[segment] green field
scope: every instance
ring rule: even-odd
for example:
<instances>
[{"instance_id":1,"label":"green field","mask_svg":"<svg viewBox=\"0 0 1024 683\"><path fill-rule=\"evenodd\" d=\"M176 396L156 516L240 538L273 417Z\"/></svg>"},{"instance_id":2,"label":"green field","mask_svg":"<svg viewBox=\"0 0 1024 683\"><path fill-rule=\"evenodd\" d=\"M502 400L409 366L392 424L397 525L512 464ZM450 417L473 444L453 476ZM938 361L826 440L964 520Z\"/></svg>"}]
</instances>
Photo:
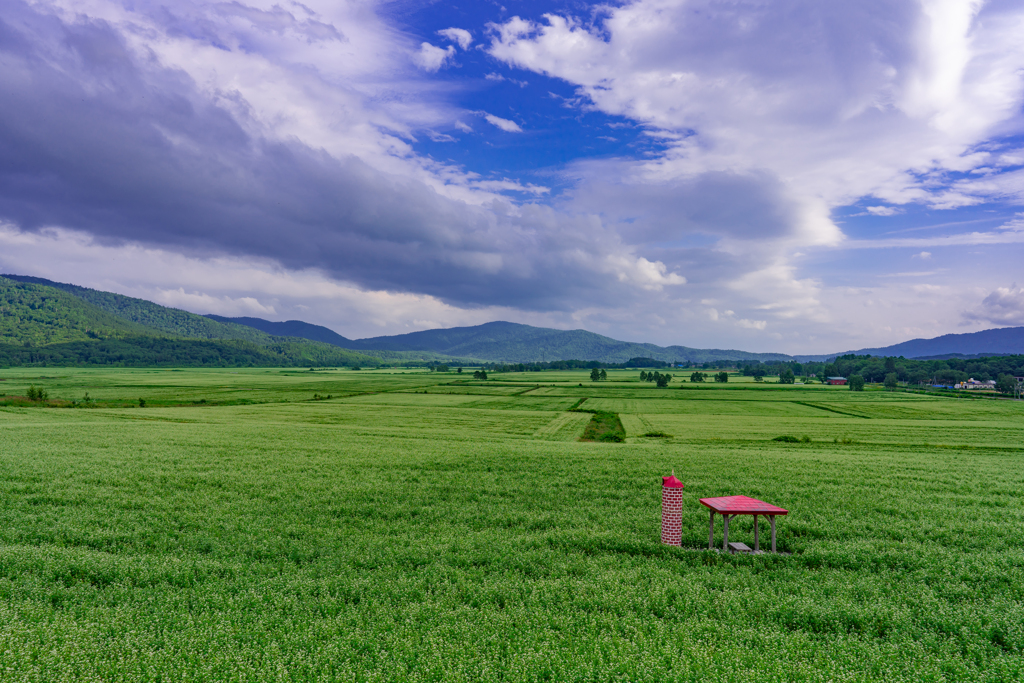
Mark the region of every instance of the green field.
<instances>
[{"instance_id":1,"label":"green field","mask_svg":"<svg viewBox=\"0 0 1024 683\"><path fill-rule=\"evenodd\" d=\"M0 673L2 681L612 681L1020 681L1024 673L1024 401L971 400L816 385L672 383L666 390L638 381L638 371L609 371L608 382L589 382L589 372L506 373L479 382L466 375L394 370L312 372L292 369L124 370L32 368L0 370ZM699 497L751 495L791 510L778 524L779 555L740 556L707 551L708 518ZM659 543L660 478L672 469L685 484L682 549ZM618 414L626 443L579 442L593 412ZM753 543L749 520L732 523L729 538ZM47 390L49 405L24 401L29 385ZM811 438L809 444L772 441L783 435Z\"/></svg>"}]
</instances>

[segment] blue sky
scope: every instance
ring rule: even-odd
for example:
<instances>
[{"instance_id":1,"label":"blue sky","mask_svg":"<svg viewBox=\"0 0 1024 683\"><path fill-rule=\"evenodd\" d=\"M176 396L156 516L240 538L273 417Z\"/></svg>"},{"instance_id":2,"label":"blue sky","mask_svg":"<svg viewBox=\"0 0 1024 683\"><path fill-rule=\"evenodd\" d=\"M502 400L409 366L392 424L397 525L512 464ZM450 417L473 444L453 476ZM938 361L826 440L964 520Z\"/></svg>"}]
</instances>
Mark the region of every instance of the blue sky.
<instances>
[{"instance_id":1,"label":"blue sky","mask_svg":"<svg viewBox=\"0 0 1024 683\"><path fill-rule=\"evenodd\" d=\"M355 338L502 320L593 331L634 341L819 354L1024 322L1024 278L1019 277L1024 229L1024 14L1019 2L877 2L638 0L631 2L268 2L0 0L0 268L138 296L197 312L308 320Z\"/></svg>"}]
</instances>

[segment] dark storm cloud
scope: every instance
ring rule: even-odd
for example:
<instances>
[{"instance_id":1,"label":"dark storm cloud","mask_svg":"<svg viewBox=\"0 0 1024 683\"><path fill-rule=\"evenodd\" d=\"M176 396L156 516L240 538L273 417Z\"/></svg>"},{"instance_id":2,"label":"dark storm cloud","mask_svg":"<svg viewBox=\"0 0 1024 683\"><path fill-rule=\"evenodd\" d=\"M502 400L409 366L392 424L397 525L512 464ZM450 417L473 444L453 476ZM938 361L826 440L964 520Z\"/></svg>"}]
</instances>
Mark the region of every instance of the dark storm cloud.
<instances>
[{"instance_id":1,"label":"dark storm cloud","mask_svg":"<svg viewBox=\"0 0 1024 683\"><path fill-rule=\"evenodd\" d=\"M0 204L0 217L28 231L56 225L85 230L102 240L134 240L207 254L226 253L271 257L291 268L315 267L368 288L428 293L452 302L471 305L499 304L530 308L557 308L605 298L617 286L620 299L630 292L604 266L619 248L617 238L591 218L572 218L545 207L475 206L445 198L422 182L380 172L354 156L339 158L296 141L267 140L250 134L231 112L199 93L190 77L131 51L115 28L102 21L82 19L71 25L12 2L0 22Z\"/></svg>"},{"instance_id":2,"label":"dark storm cloud","mask_svg":"<svg viewBox=\"0 0 1024 683\"><path fill-rule=\"evenodd\" d=\"M716 171L660 182L648 180L634 183L617 182L611 179L630 175L631 169L625 164L611 172L606 168L571 193L573 204L581 209L598 212L612 220L628 223L619 230L633 241L656 241L671 240L694 233L743 239L777 238L791 233L799 208L796 203L788 198L784 187L774 175L764 171L736 172Z\"/></svg>"}]
</instances>

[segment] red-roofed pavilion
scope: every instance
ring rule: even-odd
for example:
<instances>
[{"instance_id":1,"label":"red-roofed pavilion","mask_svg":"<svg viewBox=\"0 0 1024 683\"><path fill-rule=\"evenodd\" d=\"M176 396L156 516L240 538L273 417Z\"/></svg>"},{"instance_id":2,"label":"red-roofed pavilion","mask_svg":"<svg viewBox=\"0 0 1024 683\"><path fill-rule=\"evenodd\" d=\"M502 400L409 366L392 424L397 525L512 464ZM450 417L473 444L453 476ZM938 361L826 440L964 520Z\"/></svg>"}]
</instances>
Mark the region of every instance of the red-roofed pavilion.
<instances>
[{"instance_id":1,"label":"red-roofed pavilion","mask_svg":"<svg viewBox=\"0 0 1024 683\"><path fill-rule=\"evenodd\" d=\"M699 502L710 509L709 549L713 548L714 532L714 518L716 511L723 516L724 524L723 550L728 550L728 531L730 519L738 515L754 515L755 552L759 552L759 539L758 516L764 515L769 517L771 525L771 551L776 553L776 533L775 516L788 514L787 510L747 496L739 495L722 497L700 499Z\"/></svg>"}]
</instances>

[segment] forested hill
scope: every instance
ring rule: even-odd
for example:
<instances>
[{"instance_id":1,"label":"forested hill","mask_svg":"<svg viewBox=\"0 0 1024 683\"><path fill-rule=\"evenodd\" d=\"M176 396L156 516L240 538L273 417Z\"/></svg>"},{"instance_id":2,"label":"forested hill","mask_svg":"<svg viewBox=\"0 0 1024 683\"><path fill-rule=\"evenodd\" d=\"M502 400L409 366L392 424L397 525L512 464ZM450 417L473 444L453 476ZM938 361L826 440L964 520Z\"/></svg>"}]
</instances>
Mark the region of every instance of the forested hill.
<instances>
[{"instance_id":1,"label":"forested hill","mask_svg":"<svg viewBox=\"0 0 1024 683\"><path fill-rule=\"evenodd\" d=\"M583 330L566 331L499 321L476 326L422 331L400 335L353 340L348 344L348 348L367 351L381 350L394 351L430 351L451 356L474 358L495 361L520 362L548 361L570 359L599 361L609 363L622 363L634 357L645 357L668 362L689 360L695 362L704 362L714 360L791 360L789 355L772 353L751 353L737 350L699 349L680 346L661 347L653 344L624 342Z\"/></svg>"},{"instance_id":2,"label":"forested hill","mask_svg":"<svg viewBox=\"0 0 1024 683\"><path fill-rule=\"evenodd\" d=\"M100 308L58 289L42 285L16 281L0 276L0 344L20 344L41 345L104 338L123 338L131 336L151 336L159 334L150 329L106 312Z\"/></svg>"},{"instance_id":3,"label":"forested hill","mask_svg":"<svg viewBox=\"0 0 1024 683\"><path fill-rule=\"evenodd\" d=\"M218 322L209 318L178 309L163 306L146 300L34 277L5 274L0 276L11 280L54 288L68 293L124 320L144 326L148 329L179 337L195 339L232 339L249 341L264 345L272 342L268 335L249 326Z\"/></svg>"},{"instance_id":4,"label":"forested hill","mask_svg":"<svg viewBox=\"0 0 1024 683\"><path fill-rule=\"evenodd\" d=\"M326 366L379 365L378 359L355 351L301 338L273 336L247 326L226 324L143 300L36 278L0 275L0 365L30 365L215 366L259 365L264 366Z\"/></svg>"},{"instance_id":5,"label":"forested hill","mask_svg":"<svg viewBox=\"0 0 1024 683\"><path fill-rule=\"evenodd\" d=\"M326 343L345 348L351 348L352 341L340 335L327 327L295 320L280 322L274 322L259 318L249 317L226 317L207 313L204 317L218 322L248 326L271 335L297 337Z\"/></svg>"},{"instance_id":6,"label":"forested hill","mask_svg":"<svg viewBox=\"0 0 1024 683\"><path fill-rule=\"evenodd\" d=\"M885 347L863 349L834 354L811 356L800 356L800 360L821 361L847 354L878 356L882 357L927 358L990 355L1006 356L1020 354L1024 354L1024 327L1013 327L987 330L971 333L949 334L929 339L916 339Z\"/></svg>"}]
</instances>

